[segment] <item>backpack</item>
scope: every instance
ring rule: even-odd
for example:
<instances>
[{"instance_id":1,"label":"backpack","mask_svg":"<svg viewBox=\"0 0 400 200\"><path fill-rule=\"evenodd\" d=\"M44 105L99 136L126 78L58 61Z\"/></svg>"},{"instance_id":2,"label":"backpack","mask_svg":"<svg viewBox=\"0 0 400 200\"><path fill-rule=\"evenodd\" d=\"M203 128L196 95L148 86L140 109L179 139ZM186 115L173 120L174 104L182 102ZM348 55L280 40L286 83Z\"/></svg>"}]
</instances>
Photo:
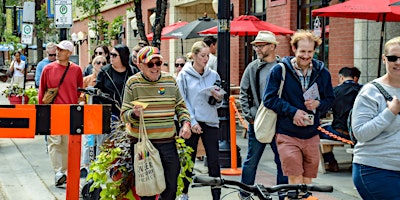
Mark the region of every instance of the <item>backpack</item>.
<instances>
[{"instance_id":1,"label":"backpack","mask_svg":"<svg viewBox=\"0 0 400 200\"><path fill-rule=\"evenodd\" d=\"M352 110L354 109L351 109L349 113L348 120L347 118L348 132L351 140L355 145L357 142L357 140L352 130ZM393 99L391 95L378 83L374 81L370 83L372 84L377 87L377 88L381 93L384 97L386 101L392 101Z\"/></svg>"}]
</instances>

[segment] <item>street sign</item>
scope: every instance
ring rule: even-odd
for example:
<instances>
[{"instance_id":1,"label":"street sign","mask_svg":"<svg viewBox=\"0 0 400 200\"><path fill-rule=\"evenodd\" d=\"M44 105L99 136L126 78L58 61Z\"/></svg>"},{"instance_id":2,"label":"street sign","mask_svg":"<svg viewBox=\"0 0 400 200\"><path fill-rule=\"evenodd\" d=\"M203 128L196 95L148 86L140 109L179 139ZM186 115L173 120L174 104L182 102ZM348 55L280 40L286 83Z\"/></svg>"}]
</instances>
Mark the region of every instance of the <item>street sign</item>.
<instances>
[{"instance_id":1,"label":"street sign","mask_svg":"<svg viewBox=\"0 0 400 200\"><path fill-rule=\"evenodd\" d=\"M23 22L27 22L34 23L35 21L35 2L24 2L23 11Z\"/></svg>"},{"instance_id":2,"label":"street sign","mask_svg":"<svg viewBox=\"0 0 400 200\"><path fill-rule=\"evenodd\" d=\"M72 0L54 0L55 12L55 27L58 28L68 28L72 27Z\"/></svg>"},{"instance_id":3,"label":"street sign","mask_svg":"<svg viewBox=\"0 0 400 200\"><path fill-rule=\"evenodd\" d=\"M22 30L21 39L21 43L24 44L30 45L32 44L33 32L33 25L31 24L22 24Z\"/></svg>"}]
</instances>

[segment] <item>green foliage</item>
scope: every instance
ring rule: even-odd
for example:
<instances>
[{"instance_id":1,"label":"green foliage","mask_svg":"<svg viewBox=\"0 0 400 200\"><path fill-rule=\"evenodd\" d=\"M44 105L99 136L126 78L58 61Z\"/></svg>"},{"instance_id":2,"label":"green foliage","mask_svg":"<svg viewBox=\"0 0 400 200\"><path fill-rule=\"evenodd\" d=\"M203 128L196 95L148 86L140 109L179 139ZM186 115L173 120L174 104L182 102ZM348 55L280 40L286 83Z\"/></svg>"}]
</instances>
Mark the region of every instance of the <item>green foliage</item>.
<instances>
[{"instance_id":1,"label":"green foliage","mask_svg":"<svg viewBox=\"0 0 400 200\"><path fill-rule=\"evenodd\" d=\"M23 89L24 88L19 87L18 84L12 84L14 85L6 86L8 87L4 90L3 90L1 94L7 98L12 95L18 96L22 96L24 94ZM29 104L38 104L38 96L37 98L38 93L37 89L33 87L26 89L25 90L25 94L29 100L28 103Z\"/></svg>"},{"instance_id":2,"label":"green foliage","mask_svg":"<svg viewBox=\"0 0 400 200\"><path fill-rule=\"evenodd\" d=\"M119 34L121 30L120 29L123 23L123 17L121 16L119 16L113 20L111 24L111 28L109 29L110 31L109 30L109 35L111 39L118 39L118 34Z\"/></svg>"},{"instance_id":3,"label":"green foliage","mask_svg":"<svg viewBox=\"0 0 400 200\"><path fill-rule=\"evenodd\" d=\"M191 158L191 155L194 151L191 147L186 145L184 139L182 138L178 138L177 136L176 140L176 144L180 161L180 164L181 170L177 180L177 191L176 196L178 196L182 194L184 187L184 179L187 179L190 183L192 180L192 178L187 176L186 173L188 171L192 172L192 171L194 167L194 163Z\"/></svg>"},{"instance_id":4,"label":"green foliage","mask_svg":"<svg viewBox=\"0 0 400 200\"><path fill-rule=\"evenodd\" d=\"M32 87L30 88L25 90L25 94L29 99L28 104L38 104L38 92L36 88Z\"/></svg>"},{"instance_id":5,"label":"green foliage","mask_svg":"<svg viewBox=\"0 0 400 200\"><path fill-rule=\"evenodd\" d=\"M53 20L47 17L46 4L42 4L40 10L36 12L36 16L37 20L35 26L36 32L36 36L39 38L45 39L47 35L57 35L58 33L58 29L57 29L53 26L52 28L51 26L51 22L52 24Z\"/></svg>"}]
</instances>

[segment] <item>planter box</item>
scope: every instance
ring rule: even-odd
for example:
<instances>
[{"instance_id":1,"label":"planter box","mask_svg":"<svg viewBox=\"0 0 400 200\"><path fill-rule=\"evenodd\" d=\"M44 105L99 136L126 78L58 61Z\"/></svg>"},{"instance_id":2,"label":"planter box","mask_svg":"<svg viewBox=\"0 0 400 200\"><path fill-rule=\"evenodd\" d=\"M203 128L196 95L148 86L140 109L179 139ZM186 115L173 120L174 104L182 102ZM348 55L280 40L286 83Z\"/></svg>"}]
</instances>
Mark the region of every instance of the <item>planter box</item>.
<instances>
[{"instance_id":1,"label":"planter box","mask_svg":"<svg viewBox=\"0 0 400 200\"><path fill-rule=\"evenodd\" d=\"M21 96L12 95L8 97L8 99L11 105L20 104L22 104L22 96ZM25 95L24 102L24 104L27 104L29 100L28 96Z\"/></svg>"}]
</instances>

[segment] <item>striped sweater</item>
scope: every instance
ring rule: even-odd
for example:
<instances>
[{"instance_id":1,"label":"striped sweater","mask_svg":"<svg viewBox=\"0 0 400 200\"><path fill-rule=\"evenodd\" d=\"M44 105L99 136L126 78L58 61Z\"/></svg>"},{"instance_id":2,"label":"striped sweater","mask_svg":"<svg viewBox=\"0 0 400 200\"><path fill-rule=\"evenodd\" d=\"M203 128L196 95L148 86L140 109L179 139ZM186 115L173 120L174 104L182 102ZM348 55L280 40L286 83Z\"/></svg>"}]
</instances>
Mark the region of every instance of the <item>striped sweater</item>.
<instances>
[{"instance_id":1,"label":"striped sweater","mask_svg":"<svg viewBox=\"0 0 400 200\"><path fill-rule=\"evenodd\" d=\"M144 111L144 118L148 136L152 142L166 142L174 140L176 129L175 131L174 118L175 114L176 114L181 125L184 120L190 122L190 116L183 99L176 84L175 79L171 76L166 74L162 74L159 80L155 82L151 82L144 78L141 73L137 73L129 78L126 84L125 89L123 102L121 110L121 119L130 125L130 134L137 139L139 132L139 118L133 118L133 106L132 101L138 101L149 104L148 106Z\"/></svg>"}]
</instances>

